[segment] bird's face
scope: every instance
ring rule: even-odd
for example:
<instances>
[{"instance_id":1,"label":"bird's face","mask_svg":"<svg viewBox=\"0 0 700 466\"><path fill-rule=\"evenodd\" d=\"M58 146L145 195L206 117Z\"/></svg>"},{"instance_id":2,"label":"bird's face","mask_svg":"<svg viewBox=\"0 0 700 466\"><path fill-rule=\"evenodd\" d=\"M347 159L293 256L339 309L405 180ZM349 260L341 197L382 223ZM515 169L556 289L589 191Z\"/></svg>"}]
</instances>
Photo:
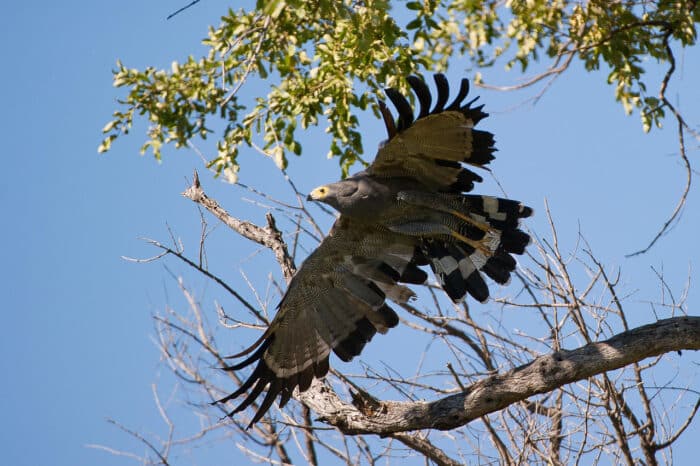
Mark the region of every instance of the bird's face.
<instances>
[{"instance_id":1,"label":"bird's face","mask_svg":"<svg viewBox=\"0 0 700 466\"><path fill-rule=\"evenodd\" d=\"M316 188L308 195L307 200L322 202L329 205L334 208L338 210L339 208L337 200L337 191L332 184L330 185L323 185Z\"/></svg>"},{"instance_id":2,"label":"bird's face","mask_svg":"<svg viewBox=\"0 0 700 466\"><path fill-rule=\"evenodd\" d=\"M308 195L307 200L323 202L333 207L337 210L344 214L344 207L352 196L357 190L357 183L351 180L345 180L343 181L320 186L315 189Z\"/></svg>"},{"instance_id":3,"label":"bird's face","mask_svg":"<svg viewBox=\"0 0 700 466\"><path fill-rule=\"evenodd\" d=\"M307 200L312 201L310 200L325 202L327 197L331 194L331 189L328 185L324 185L316 188L308 195Z\"/></svg>"}]
</instances>

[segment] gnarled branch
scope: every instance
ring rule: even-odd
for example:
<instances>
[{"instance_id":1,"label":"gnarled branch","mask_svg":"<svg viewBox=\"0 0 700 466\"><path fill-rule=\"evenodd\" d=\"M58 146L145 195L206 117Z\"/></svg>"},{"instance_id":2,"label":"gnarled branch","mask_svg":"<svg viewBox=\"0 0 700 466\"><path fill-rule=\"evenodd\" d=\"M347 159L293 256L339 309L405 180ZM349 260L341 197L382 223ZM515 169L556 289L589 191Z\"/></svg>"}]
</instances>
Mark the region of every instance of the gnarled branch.
<instances>
[{"instance_id":1,"label":"gnarled branch","mask_svg":"<svg viewBox=\"0 0 700 466\"><path fill-rule=\"evenodd\" d=\"M473 420L538 394L549 392L564 385L622 367L647 358L675 351L700 349L700 317L689 316L666 319L618 334L605 341L591 343L574 350L564 350L541 356L529 363L502 374L490 376L468 387L463 392L431 402L404 402L384 401L371 413L363 413L349 404L343 402L323 384L317 383L308 391L299 395L299 399L314 410L325 421L333 425L346 434L372 434L386 435L398 432L426 429L448 430L462 426Z\"/></svg>"}]
</instances>

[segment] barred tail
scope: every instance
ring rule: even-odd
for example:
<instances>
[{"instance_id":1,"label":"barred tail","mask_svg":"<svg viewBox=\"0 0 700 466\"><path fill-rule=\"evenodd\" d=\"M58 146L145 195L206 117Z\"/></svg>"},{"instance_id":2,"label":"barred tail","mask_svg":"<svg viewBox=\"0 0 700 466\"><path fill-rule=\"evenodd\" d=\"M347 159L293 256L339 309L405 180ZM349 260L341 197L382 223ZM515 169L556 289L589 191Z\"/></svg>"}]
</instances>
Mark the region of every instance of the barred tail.
<instances>
[{"instance_id":1,"label":"barred tail","mask_svg":"<svg viewBox=\"0 0 700 466\"><path fill-rule=\"evenodd\" d=\"M509 282L511 273L515 270L516 262L511 254L523 254L531 237L519 228L520 219L532 216L533 210L517 201L487 196L406 191L399 194L398 199L414 207L425 208L423 221L393 225L394 231L421 237L421 251L429 263L441 286L455 302L460 301L467 293L482 303L489 298L489 289L483 278L482 273L501 285Z\"/></svg>"}]
</instances>

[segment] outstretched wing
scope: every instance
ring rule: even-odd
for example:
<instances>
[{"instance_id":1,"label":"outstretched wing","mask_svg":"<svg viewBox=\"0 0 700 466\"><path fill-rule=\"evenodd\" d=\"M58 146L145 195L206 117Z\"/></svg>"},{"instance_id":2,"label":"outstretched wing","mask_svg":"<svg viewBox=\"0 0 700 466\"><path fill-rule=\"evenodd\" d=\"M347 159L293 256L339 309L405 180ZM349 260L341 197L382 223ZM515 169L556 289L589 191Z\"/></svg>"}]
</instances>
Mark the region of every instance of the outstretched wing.
<instances>
[{"instance_id":1,"label":"outstretched wing","mask_svg":"<svg viewBox=\"0 0 700 466\"><path fill-rule=\"evenodd\" d=\"M413 260L416 251L415 240L375 228L370 225L353 223L350 219L341 216L318 248L306 259L293 278L279 306L279 310L264 335L251 347L237 356L252 353L246 360L225 369L238 370L256 363L255 369L238 390L217 402L225 402L250 391L248 395L229 415L233 415L253 404L267 386L267 392L250 424L257 422L268 410L276 397L280 394L280 406L286 405L296 387L301 391L307 390L313 379L324 376L329 370L328 358L332 350L341 360L348 361L359 354L365 345L377 332L384 333L398 324L398 316L385 302L386 296L397 302L405 302L413 296L412 292L397 282L422 283L427 278L425 273L416 266Z\"/></svg>"},{"instance_id":2,"label":"outstretched wing","mask_svg":"<svg viewBox=\"0 0 700 466\"><path fill-rule=\"evenodd\" d=\"M449 88L445 77L438 73L434 77L437 93L437 102L431 109L432 97L424 81L414 76L407 77L421 107L417 116L404 96L394 89L387 89L386 94L399 112L396 122L386 105L379 103L390 138L378 151L375 161L367 170L368 175L383 179L389 186L397 179L411 179L420 183L421 189L399 192L397 197L406 212L413 208L413 214L400 217L388 226L393 232L420 237L420 250L426 258L442 287L455 302L461 301L467 293L481 302L488 300L489 290L481 272L500 284L506 284L517 264L511 254L522 254L530 240L530 236L518 228L520 220L533 214L533 210L516 201L480 195L464 195L483 179L464 165L484 168L493 160L494 138L490 132L474 129L486 115L481 105L472 107L476 99L463 103L469 91L469 82L463 78L458 94L448 106Z\"/></svg>"},{"instance_id":3,"label":"outstretched wing","mask_svg":"<svg viewBox=\"0 0 700 466\"><path fill-rule=\"evenodd\" d=\"M387 89L386 93L398 111L399 116L395 123L388 108L380 101L380 107L387 129L389 139L379 150L374 162L366 170L368 174L380 177L408 177L419 181L430 190L455 193L469 191L473 188L474 182L482 181L481 177L460 164L464 163L483 168L494 158L494 138L491 132L474 129L478 122L489 115L483 111L483 105L472 107L477 98L462 104L469 91L469 81L463 78L458 94L450 104L446 105L449 98L449 85L444 75L437 73L434 77L437 91L437 102L431 110L432 97L426 84L419 77L411 76L407 79L420 103L420 110L416 119L410 105L404 96L394 89Z\"/></svg>"}]
</instances>

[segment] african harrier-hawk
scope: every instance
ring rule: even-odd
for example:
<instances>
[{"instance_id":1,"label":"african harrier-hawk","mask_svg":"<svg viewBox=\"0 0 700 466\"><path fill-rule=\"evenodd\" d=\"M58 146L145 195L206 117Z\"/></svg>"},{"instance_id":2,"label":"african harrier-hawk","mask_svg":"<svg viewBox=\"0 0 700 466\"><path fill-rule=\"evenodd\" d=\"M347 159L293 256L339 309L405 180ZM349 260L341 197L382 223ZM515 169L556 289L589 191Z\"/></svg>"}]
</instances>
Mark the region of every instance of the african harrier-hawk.
<instances>
[{"instance_id":1,"label":"african harrier-hawk","mask_svg":"<svg viewBox=\"0 0 700 466\"><path fill-rule=\"evenodd\" d=\"M345 180L319 187L311 192L308 199L326 203L338 210L340 215L328 235L300 267L290 284L268 329L257 342L237 357L253 353L246 359L225 369L237 371L255 363L255 369L237 391L217 401L224 403L250 391L245 399L228 415L233 415L249 406L268 388L250 424L257 422L268 410L276 397L280 394L280 408L286 404L297 386L301 392L307 390L313 379L322 377L329 371L329 356L332 351L343 361L351 360L377 332L384 333L398 324L398 316L385 302L386 298L403 304L415 294L401 283L422 284L428 276L419 266L429 265L446 293L457 303L468 293L482 303L488 299L489 292L482 273L501 285L506 283L517 263L511 254L522 254L531 238L518 228L520 219L531 215L533 210L516 201L487 196L466 194L481 177L462 164L481 168L493 159L494 139L491 133L473 128L486 115L481 106L471 107L475 100L462 104L468 92L468 80L462 80L459 92L451 104L446 105L449 92L447 79L439 73L434 78L437 90L437 102L431 111L431 95L426 83L414 76L407 78L420 103L420 112L416 119L408 101L395 89L385 90L400 115L395 123L384 103L380 104L389 137L367 169Z\"/></svg>"}]
</instances>

